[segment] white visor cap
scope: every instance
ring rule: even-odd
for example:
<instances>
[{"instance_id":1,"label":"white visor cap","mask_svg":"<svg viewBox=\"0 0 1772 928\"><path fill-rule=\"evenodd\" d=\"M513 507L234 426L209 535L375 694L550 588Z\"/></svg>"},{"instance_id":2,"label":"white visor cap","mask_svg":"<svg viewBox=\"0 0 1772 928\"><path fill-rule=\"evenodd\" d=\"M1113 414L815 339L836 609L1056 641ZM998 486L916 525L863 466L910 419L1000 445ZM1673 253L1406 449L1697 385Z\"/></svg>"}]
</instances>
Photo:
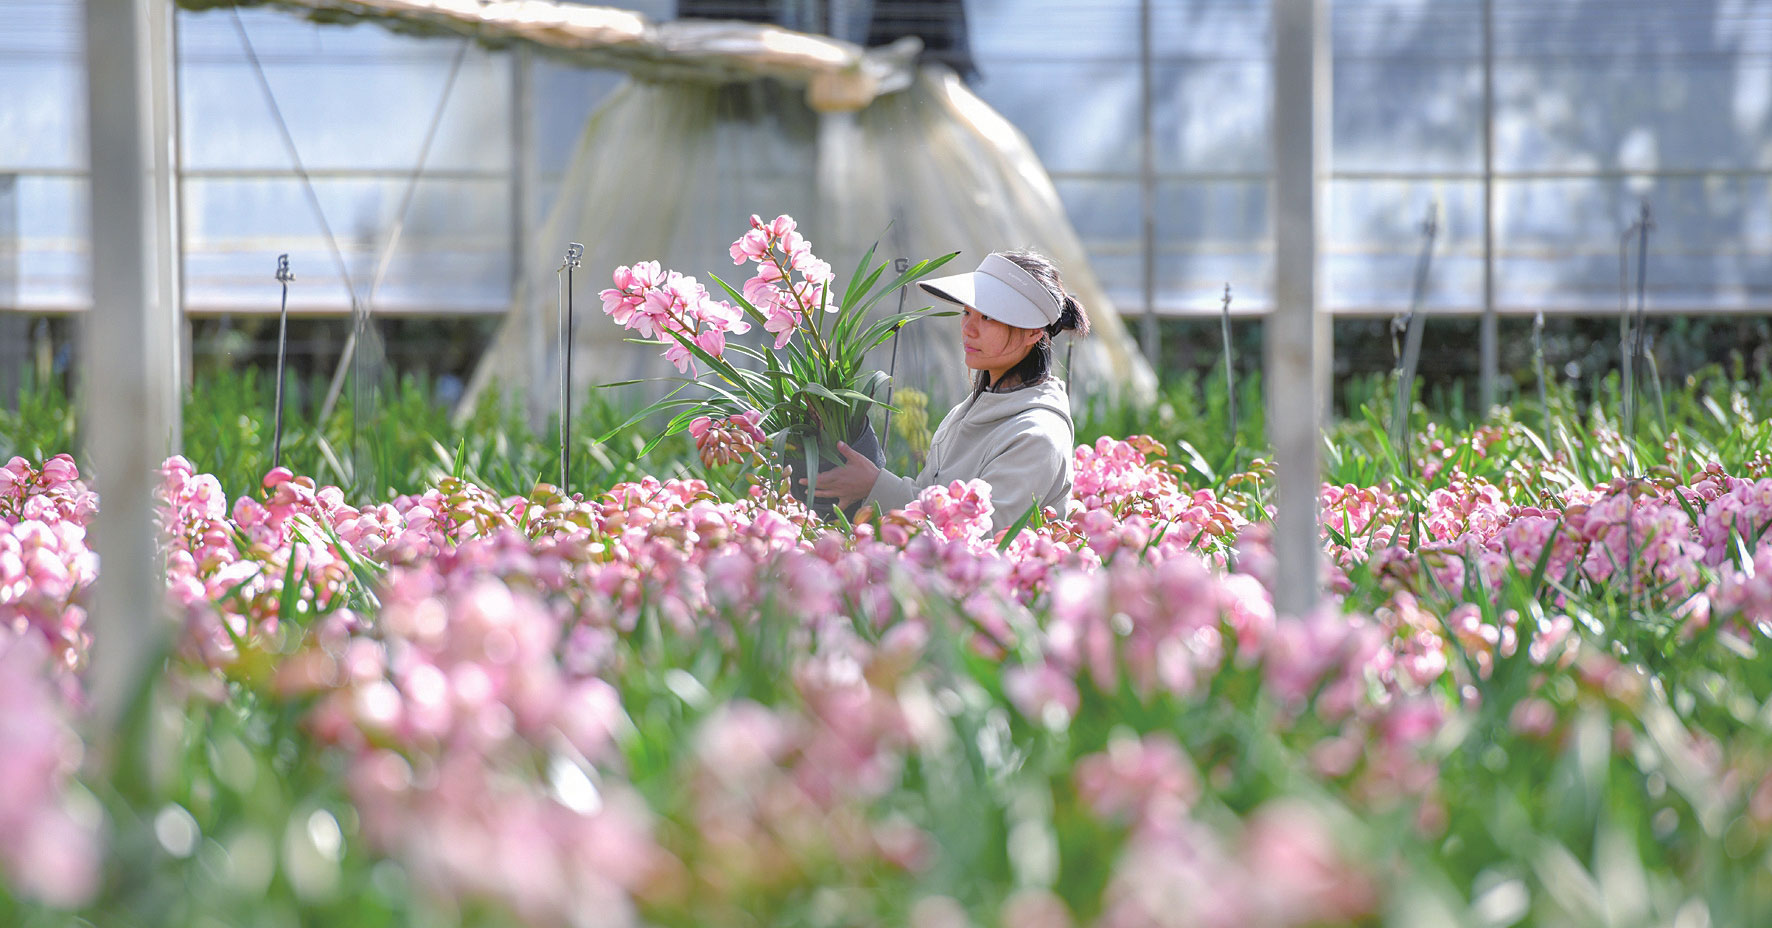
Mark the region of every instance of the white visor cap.
<instances>
[{"instance_id":1,"label":"white visor cap","mask_svg":"<svg viewBox=\"0 0 1772 928\"><path fill-rule=\"evenodd\" d=\"M1005 256L993 253L983 259L976 271L919 282L921 287L941 300L972 307L985 316L1016 327L1032 329L1045 328L1057 322L1060 315L1060 305L1049 290L1027 271Z\"/></svg>"}]
</instances>

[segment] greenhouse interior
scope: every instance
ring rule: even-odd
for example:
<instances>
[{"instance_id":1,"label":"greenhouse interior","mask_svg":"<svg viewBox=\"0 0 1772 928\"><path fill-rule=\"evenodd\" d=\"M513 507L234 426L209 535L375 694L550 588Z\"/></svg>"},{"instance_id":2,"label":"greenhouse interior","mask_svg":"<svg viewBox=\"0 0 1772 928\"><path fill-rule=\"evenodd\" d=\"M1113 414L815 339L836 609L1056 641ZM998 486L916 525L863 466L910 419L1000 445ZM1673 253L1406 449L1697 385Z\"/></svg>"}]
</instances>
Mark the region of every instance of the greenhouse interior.
<instances>
[{"instance_id":1,"label":"greenhouse interior","mask_svg":"<svg viewBox=\"0 0 1772 928\"><path fill-rule=\"evenodd\" d=\"M1772 925L1772 0L0 0L0 926L850 926L1107 928Z\"/></svg>"}]
</instances>

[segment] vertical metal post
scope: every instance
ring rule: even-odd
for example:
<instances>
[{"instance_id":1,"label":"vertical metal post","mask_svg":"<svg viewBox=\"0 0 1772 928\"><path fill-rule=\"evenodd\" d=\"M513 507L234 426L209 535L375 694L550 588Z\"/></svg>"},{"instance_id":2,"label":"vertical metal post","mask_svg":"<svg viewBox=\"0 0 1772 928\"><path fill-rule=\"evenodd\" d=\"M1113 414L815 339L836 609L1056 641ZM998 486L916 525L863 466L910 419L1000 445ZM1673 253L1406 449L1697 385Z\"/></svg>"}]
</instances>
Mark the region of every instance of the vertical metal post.
<instances>
[{"instance_id":1,"label":"vertical metal post","mask_svg":"<svg viewBox=\"0 0 1772 928\"><path fill-rule=\"evenodd\" d=\"M1140 59L1141 117L1140 121L1141 147L1140 181L1142 209L1143 296L1144 310L1141 327L1141 347L1153 370L1160 370L1159 360L1160 347L1154 304L1155 290L1156 194L1153 116L1152 0L1140 0Z\"/></svg>"},{"instance_id":2,"label":"vertical metal post","mask_svg":"<svg viewBox=\"0 0 1772 928\"><path fill-rule=\"evenodd\" d=\"M510 211L511 311L522 320L529 375L525 399L532 422L540 424L545 418L547 352L546 323L538 307L534 306L528 277L531 245L532 205L535 199L536 169L534 158L535 116L533 85L533 54L527 46L520 45L511 51L511 160Z\"/></svg>"},{"instance_id":3,"label":"vertical metal post","mask_svg":"<svg viewBox=\"0 0 1772 928\"><path fill-rule=\"evenodd\" d=\"M177 272L173 292L176 298L177 314L177 343L178 385L181 390L192 388L194 384L193 348L194 334L192 322L185 309L188 305L188 281L183 272L186 255L186 221L182 135L182 108L178 65L179 53L178 11L176 2L167 3L171 10L170 23L169 102L168 136L172 146L171 167L171 206L174 211L171 265ZM182 394L176 430L182 440Z\"/></svg>"},{"instance_id":4,"label":"vertical metal post","mask_svg":"<svg viewBox=\"0 0 1772 928\"><path fill-rule=\"evenodd\" d=\"M1320 486L1320 430L1326 399L1322 378L1327 373L1329 340L1326 318L1319 310L1322 281L1318 246L1329 155L1331 68L1328 0L1275 0L1273 7L1273 186L1275 253L1274 307L1265 329L1269 429L1276 460L1277 494L1273 542L1276 559L1275 606L1283 614L1300 615L1313 609L1320 601L1320 546L1317 509Z\"/></svg>"},{"instance_id":5,"label":"vertical metal post","mask_svg":"<svg viewBox=\"0 0 1772 928\"><path fill-rule=\"evenodd\" d=\"M156 305L162 307L149 328L151 357L165 358L172 371L170 377L151 394L150 399L162 406L158 417L165 422L168 454L179 451L182 435L182 410L184 319L183 311L179 193L178 85L177 78L176 5L172 0L152 0L147 6L147 84L151 114L151 160L148 167L152 171L154 244L152 271Z\"/></svg>"},{"instance_id":6,"label":"vertical metal post","mask_svg":"<svg viewBox=\"0 0 1772 928\"><path fill-rule=\"evenodd\" d=\"M0 409L17 408L27 377L31 355L30 320L18 310L17 287L19 256L17 174L0 173Z\"/></svg>"},{"instance_id":7,"label":"vertical metal post","mask_svg":"<svg viewBox=\"0 0 1772 928\"><path fill-rule=\"evenodd\" d=\"M156 605L163 601L162 575L155 558L152 490L155 472L170 441L165 403L156 399L175 389L174 358L155 351L159 334L169 328L169 306L160 301L153 270L163 229L155 224L156 190L151 173L150 12L169 8L168 0L87 0L84 11L88 76L92 308L83 327L85 365L83 394L87 459L103 502L91 535L103 566L94 586L91 613L94 645L91 675L95 729L102 745L110 738L155 649L154 640L163 627Z\"/></svg>"},{"instance_id":8,"label":"vertical metal post","mask_svg":"<svg viewBox=\"0 0 1772 928\"><path fill-rule=\"evenodd\" d=\"M1495 303L1494 233L1494 61L1493 0L1482 0L1483 77L1482 130L1483 158L1483 282L1484 306L1480 329L1480 407L1485 417L1497 401L1498 357L1498 320Z\"/></svg>"}]
</instances>

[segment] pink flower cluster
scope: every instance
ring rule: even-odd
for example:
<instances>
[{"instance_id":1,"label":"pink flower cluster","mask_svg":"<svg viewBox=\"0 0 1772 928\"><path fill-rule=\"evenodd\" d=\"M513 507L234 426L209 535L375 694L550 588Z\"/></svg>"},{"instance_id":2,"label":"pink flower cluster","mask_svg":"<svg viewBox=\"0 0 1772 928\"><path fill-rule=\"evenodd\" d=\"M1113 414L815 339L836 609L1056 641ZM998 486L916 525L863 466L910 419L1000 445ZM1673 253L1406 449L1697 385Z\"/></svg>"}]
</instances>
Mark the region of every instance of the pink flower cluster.
<instances>
[{"instance_id":1,"label":"pink flower cluster","mask_svg":"<svg viewBox=\"0 0 1772 928\"><path fill-rule=\"evenodd\" d=\"M690 910L705 909L708 921L744 905L746 897L779 886L791 886L796 874L823 872L833 881L856 882L870 870L915 871L928 867L934 849L927 834L902 816L871 816L869 806L899 785L907 756L952 733L933 720L919 720L899 686L909 682L924 684L921 658L927 637L914 625L900 625L874 646L851 637L838 639L798 662L791 676L796 698L789 706L768 707L743 699L715 708L695 731L687 818L697 836L696 858L705 888L687 903Z\"/></svg>"},{"instance_id":2,"label":"pink flower cluster","mask_svg":"<svg viewBox=\"0 0 1772 928\"><path fill-rule=\"evenodd\" d=\"M954 481L947 485L934 485L924 489L904 510L904 516L913 522L921 521L938 537L947 541L958 541L974 545L984 545L990 533L994 508L990 500L990 486L981 479Z\"/></svg>"},{"instance_id":3,"label":"pink flower cluster","mask_svg":"<svg viewBox=\"0 0 1772 928\"><path fill-rule=\"evenodd\" d=\"M1326 815L1302 800L1275 800L1256 809L1231 835L1222 834L1191 818L1175 814L1151 817L1133 831L1103 894L1103 911L1096 928L1157 928L1161 926L1199 926L1203 928L1287 928L1326 924L1356 923L1371 916L1379 901L1374 880L1339 841Z\"/></svg>"},{"instance_id":4,"label":"pink flower cluster","mask_svg":"<svg viewBox=\"0 0 1772 928\"><path fill-rule=\"evenodd\" d=\"M48 646L57 666L68 672L83 667L90 644L84 607L85 591L97 575L97 558L87 544L86 529L97 510L98 499L81 481L72 457L62 454L36 468L18 456L0 468L0 630L9 635L35 635ZM78 689L71 674L64 683L72 692Z\"/></svg>"},{"instance_id":5,"label":"pink flower cluster","mask_svg":"<svg viewBox=\"0 0 1772 928\"><path fill-rule=\"evenodd\" d=\"M1741 577L1772 524L1772 479L1745 479L1729 475L1714 461L1684 477L1677 443L1669 442L1667 460L1651 468L1648 477L1619 477L1591 487L1572 485L1570 472L1560 468L1561 453L1536 465L1522 460L1506 467L1498 484L1463 472L1459 463L1482 458L1507 435L1505 428L1489 425L1456 442L1432 434L1420 469L1437 487L1417 498L1389 487L1325 486L1321 496L1325 545L1332 559L1331 583L1341 592L1350 589L1349 572L1362 565L1393 591L1407 591L1450 610L1477 588L1494 593L1511 577L1531 577L1538 571L1557 588L1546 592L1547 605L1563 606L1565 589L1592 592L1627 588L1640 608L1666 611L1682 620L1685 633L1705 626L1713 615L1741 617L1731 626L1744 633L1758 617L1738 606L1738 592L1721 602L1714 600L1732 566ZM1595 440L1620 467L1636 466L1619 435L1602 429ZM1254 542L1250 568L1264 566L1265 548L1246 531L1242 543Z\"/></svg>"},{"instance_id":6,"label":"pink flower cluster","mask_svg":"<svg viewBox=\"0 0 1772 928\"><path fill-rule=\"evenodd\" d=\"M741 309L725 301L713 299L696 278L664 270L656 260L618 267L613 274L614 287L600 291L604 312L616 322L648 339L656 336L665 349L664 356L682 372L688 371L695 355L679 338L691 342L716 359L724 354L727 334L744 334L750 326Z\"/></svg>"},{"instance_id":7,"label":"pink flower cluster","mask_svg":"<svg viewBox=\"0 0 1772 928\"><path fill-rule=\"evenodd\" d=\"M767 441L767 437L760 428L762 413L757 410L747 410L739 414L717 420L705 415L693 419L688 428L695 442L699 458L707 467L717 467L742 459L753 458Z\"/></svg>"},{"instance_id":8,"label":"pink flower cluster","mask_svg":"<svg viewBox=\"0 0 1772 928\"><path fill-rule=\"evenodd\" d=\"M827 530L800 505L762 493L724 502L699 480L638 479L587 501L547 489L505 498L458 480L386 503L350 506L340 490L276 469L255 496L232 501L182 457L164 463L160 493L170 603L182 622L183 668L310 704L308 731L343 757L365 837L434 892L501 905L531 923L564 923L592 911L621 926L657 911L696 925L814 879L861 883L929 867L942 849L892 804L909 771L950 756L956 742L1009 766L1011 731L1108 727L1101 705L1195 706L1253 691L1274 707L1271 734L1295 742L1313 770L1368 808L1420 808L1419 828L1434 830L1436 731L1476 698L1474 685L1522 651L1536 674L1572 666L1600 692L1629 694L1629 676L1583 645L1552 596L1532 621L1466 598L1466 577L1490 588L1546 558L1549 576L1595 587L1626 584L1696 627L1716 614L1747 635L1772 612L1772 539L1753 537L1772 486L1709 473L1688 485L1619 481L1511 506L1509 490L1442 465L1416 528L1403 495L1388 487L1324 487L1321 497L1339 569L1369 569L1389 593L1366 617L1332 606L1302 617L1275 614L1258 495L1189 489L1152 441L1135 437L1076 449L1077 505L1028 525L1000 551L988 486L975 481L928 488L909 508L845 535ZM1277 801L1230 828L1206 827L1193 807L1222 770L1199 770L1177 739L1152 734L1123 736L1055 771L1090 816L1121 829L1099 923L1296 925L1372 914L1371 874L1346 858L1313 808ZM81 896L84 818L67 784L79 757L66 744L71 682L87 648L81 604L95 568L83 531L96 506L69 458L36 468L15 459L0 484L0 719L0 757L0 781L50 816L39 822L0 788L0 831L56 835L75 857L17 861L0 848L0 873L53 899ZM642 796L636 739L660 718L679 720L695 749L648 762L671 794ZM756 673L779 698L711 693L686 669L697 661L778 661ZM956 680L929 652L952 639L1000 682L1006 706ZM759 438L755 414L691 426L699 441L731 450ZM1552 738L1561 722L1546 693L1508 719L1521 734ZM781 248L792 229L758 225L750 248ZM1025 903L1062 918L1062 902Z\"/></svg>"},{"instance_id":9,"label":"pink flower cluster","mask_svg":"<svg viewBox=\"0 0 1772 928\"><path fill-rule=\"evenodd\" d=\"M564 923L573 912L602 911L611 925L632 923L630 895L648 877L656 855L646 805L598 772L613 758L616 734L630 725L615 690L601 678L570 673L555 652L565 623L559 611L520 583L523 576L558 577L571 568L560 546L533 543L506 527L488 537L467 540L421 564L389 572L373 634L348 615L332 615L317 629L314 646L283 664L277 682L281 692L321 694L309 723L316 735L351 757L351 793L371 844L400 857L426 886L465 899L495 899L535 923Z\"/></svg>"},{"instance_id":10,"label":"pink flower cluster","mask_svg":"<svg viewBox=\"0 0 1772 928\"><path fill-rule=\"evenodd\" d=\"M73 458L63 453L36 467L16 456L0 469L0 835L0 876L23 896L58 906L75 906L90 898L99 885L102 814L93 800L70 787L82 757L82 744L73 727L85 700L77 673L86 663L91 646L84 604L99 563L87 543L86 530L97 510L98 498L83 485Z\"/></svg>"},{"instance_id":11,"label":"pink flower cluster","mask_svg":"<svg viewBox=\"0 0 1772 928\"><path fill-rule=\"evenodd\" d=\"M1720 579L1711 603L1712 610L1717 614L1738 616L1746 623L1751 623L1760 635L1772 635L1772 537L1761 541L1753 558L1739 569L1727 569Z\"/></svg>"},{"instance_id":12,"label":"pink flower cluster","mask_svg":"<svg viewBox=\"0 0 1772 928\"><path fill-rule=\"evenodd\" d=\"M1114 550L1102 551L1104 559L1123 546L1142 548L1152 542L1168 551L1194 550L1221 562L1234 537L1248 523L1237 506L1207 490L1190 490L1181 483L1177 469L1161 460L1168 453L1160 443L1144 435L1121 440L1103 436L1092 445L1078 446L1073 458L1073 496L1084 515L1077 519L1098 549L1107 544ZM1116 522L1130 530L1130 536L1107 543L1105 529Z\"/></svg>"},{"instance_id":13,"label":"pink flower cluster","mask_svg":"<svg viewBox=\"0 0 1772 928\"><path fill-rule=\"evenodd\" d=\"M1671 609L1701 625L1711 613L1706 566L1735 558L1737 551L1729 538L1755 538L1758 524L1742 535L1740 526L1751 523L1757 484L1734 479L1725 493L1721 482L1664 488L1648 482L1621 479L1590 489L1575 487L1534 506L1506 505L1496 487L1476 478L1458 478L1452 489L1432 493L1420 524L1425 538L1408 547L1401 525L1370 532L1371 546L1329 544L1343 572L1362 562L1391 587L1443 599L1463 599L1468 579L1493 592L1511 575L1529 577L1542 568L1543 576L1568 588L1629 588L1650 607ZM1555 592L1550 602L1561 604L1565 596ZM1690 511L1700 511L1700 522L1695 526Z\"/></svg>"},{"instance_id":14,"label":"pink flower cluster","mask_svg":"<svg viewBox=\"0 0 1772 928\"><path fill-rule=\"evenodd\" d=\"M750 219L751 229L732 244L729 250L734 264L756 263L756 273L741 287L745 298L765 316L765 329L776 336L775 349L784 347L807 316L819 311L836 312L839 308L830 298L829 288L833 275L830 265L813 254L810 243L799 233L793 217L782 215L767 223L754 214Z\"/></svg>"},{"instance_id":15,"label":"pink flower cluster","mask_svg":"<svg viewBox=\"0 0 1772 928\"><path fill-rule=\"evenodd\" d=\"M1754 538L1764 539L1772 525L1772 477L1754 481L1722 475L1718 473L1698 482L1691 489L1691 496L1705 508L1697 531L1698 540L1704 549L1704 562L1713 567L1736 556L1737 538L1751 550Z\"/></svg>"},{"instance_id":16,"label":"pink flower cluster","mask_svg":"<svg viewBox=\"0 0 1772 928\"><path fill-rule=\"evenodd\" d=\"M1167 733L1155 733L1137 737L1122 733L1111 736L1106 751L1084 756L1072 768L1078 796L1101 820L1140 824L1185 813L1197 800L1200 790L1198 777L1181 746Z\"/></svg>"},{"instance_id":17,"label":"pink flower cluster","mask_svg":"<svg viewBox=\"0 0 1772 928\"><path fill-rule=\"evenodd\" d=\"M21 521L70 522L83 527L88 524L97 510L98 498L80 482L78 469L71 455L58 454L36 468L23 458L15 456L0 468L0 520L10 525Z\"/></svg>"},{"instance_id":18,"label":"pink flower cluster","mask_svg":"<svg viewBox=\"0 0 1772 928\"><path fill-rule=\"evenodd\" d=\"M89 899L99 887L101 813L95 801L68 788L81 760L82 744L71 724L73 720L66 696L51 677L52 658L41 638L0 628L0 835L0 877L26 895L60 907L75 906Z\"/></svg>"},{"instance_id":19,"label":"pink flower cluster","mask_svg":"<svg viewBox=\"0 0 1772 928\"><path fill-rule=\"evenodd\" d=\"M1322 812L1299 800L1277 800L1259 808L1229 840L1187 815L1201 791L1198 776L1185 752L1168 733L1114 736L1105 751L1080 758L1072 773L1078 796L1099 818L1129 826L1131 834L1104 895L1100 927L1174 925L1280 928L1359 919L1371 912L1377 901L1376 887L1348 850L1340 845Z\"/></svg>"}]
</instances>

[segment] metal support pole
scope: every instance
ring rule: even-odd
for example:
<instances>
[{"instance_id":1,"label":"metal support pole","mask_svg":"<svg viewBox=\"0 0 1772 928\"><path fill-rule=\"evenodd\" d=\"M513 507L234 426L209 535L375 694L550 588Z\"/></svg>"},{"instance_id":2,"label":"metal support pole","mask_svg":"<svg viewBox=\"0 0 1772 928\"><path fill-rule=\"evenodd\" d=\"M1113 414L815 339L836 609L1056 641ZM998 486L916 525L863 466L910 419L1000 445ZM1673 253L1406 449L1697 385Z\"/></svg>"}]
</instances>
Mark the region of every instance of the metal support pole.
<instances>
[{"instance_id":1,"label":"metal support pole","mask_svg":"<svg viewBox=\"0 0 1772 928\"><path fill-rule=\"evenodd\" d=\"M31 320L18 309L17 285L19 259L17 174L0 172L0 409L17 409L25 386L30 380L26 372L30 369L31 349Z\"/></svg>"},{"instance_id":2,"label":"metal support pole","mask_svg":"<svg viewBox=\"0 0 1772 928\"><path fill-rule=\"evenodd\" d=\"M100 745L106 745L157 649L155 640L165 628L159 617L163 579L154 548L153 495L155 473L171 440L164 402L156 399L176 389L174 358L155 350L162 332L173 330L172 307L160 301L153 270L163 229L155 225L156 189L153 178L150 16L169 11L169 0L88 0L84 7L88 74L92 309L84 325L84 408L87 461L103 503L90 536L103 567L94 585L91 613L94 646L91 674L95 731Z\"/></svg>"},{"instance_id":3,"label":"metal support pole","mask_svg":"<svg viewBox=\"0 0 1772 928\"><path fill-rule=\"evenodd\" d=\"M1153 116L1152 31L1152 0L1140 0L1140 116L1141 152L1140 179L1142 210L1142 249L1144 313L1141 322L1141 347L1152 370L1160 370L1160 346L1154 302L1155 291L1156 194Z\"/></svg>"},{"instance_id":4,"label":"metal support pole","mask_svg":"<svg viewBox=\"0 0 1772 928\"><path fill-rule=\"evenodd\" d=\"M525 400L532 423L539 425L546 418L547 370L546 322L538 308L533 308L528 278L531 244L532 208L535 198L536 172L534 156L535 114L533 87L533 54L528 47L520 45L511 52L511 206L511 303L510 312L518 314L525 337L525 348L529 361Z\"/></svg>"},{"instance_id":5,"label":"metal support pole","mask_svg":"<svg viewBox=\"0 0 1772 928\"><path fill-rule=\"evenodd\" d=\"M1498 325L1495 301L1494 235L1494 61L1493 0L1483 0L1483 114L1482 133L1483 155L1483 226L1484 234L1483 253L1484 307L1480 330L1480 407L1485 417L1497 402L1498 356Z\"/></svg>"},{"instance_id":6,"label":"metal support pole","mask_svg":"<svg viewBox=\"0 0 1772 928\"><path fill-rule=\"evenodd\" d=\"M1318 525L1321 420L1326 404L1322 380L1328 369L1329 334L1325 314L1319 312L1321 284L1318 247L1328 162L1332 73L1328 0L1276 0L1273 9L1273 187L1275 251L1274 308L1265 329L1269 429L1276 460L1277 493L1273 543L1276 558L1275 607L1282 614L1302 615L1320 602L1321 550Z\"/></svg>"},{"instance_id":7,"label":"metal support pole","mask_svg":"<svg viewBox=\"0 0 1772 928\"><path fill-rule=\"evenodd\" d=\"M172 266L177 270L176 293L178 312L177 344L179 384L181 389L191 389L194 385L194 326L185 309L188 304L188 280L183 273L187 250L185 195L185 168L182 145L182 108L180 103L177 61L179 53L176 3L173 3L171 40L169 44L172 50L169 137L173 151L172 172L173 195L171 202L176 213L174 219L174 250ZM176 407L180 410L179 429L182 438L182 402Z\"/></svg>"},{"instance_id":8,"label":"metal support pole","mask_svg":"<svg viewBox=\"0 0 1772 928\"><path fill-rule=\"evenodd\" d=\"M152 357L165 358L172 376L150 396L161 408L159 418L165 422L168 454L180 450L182 435L182 395L186 377L184 361L187 327L183 312L182 259L182 214L179 208L181 159L179 145L176 8L172 0L155 0L148 5L147 32L147 81L151 114L151 167L153 187L154 262L152 267L156 304L162 308L150 328Z\"/></svg>"}]
</instances>

